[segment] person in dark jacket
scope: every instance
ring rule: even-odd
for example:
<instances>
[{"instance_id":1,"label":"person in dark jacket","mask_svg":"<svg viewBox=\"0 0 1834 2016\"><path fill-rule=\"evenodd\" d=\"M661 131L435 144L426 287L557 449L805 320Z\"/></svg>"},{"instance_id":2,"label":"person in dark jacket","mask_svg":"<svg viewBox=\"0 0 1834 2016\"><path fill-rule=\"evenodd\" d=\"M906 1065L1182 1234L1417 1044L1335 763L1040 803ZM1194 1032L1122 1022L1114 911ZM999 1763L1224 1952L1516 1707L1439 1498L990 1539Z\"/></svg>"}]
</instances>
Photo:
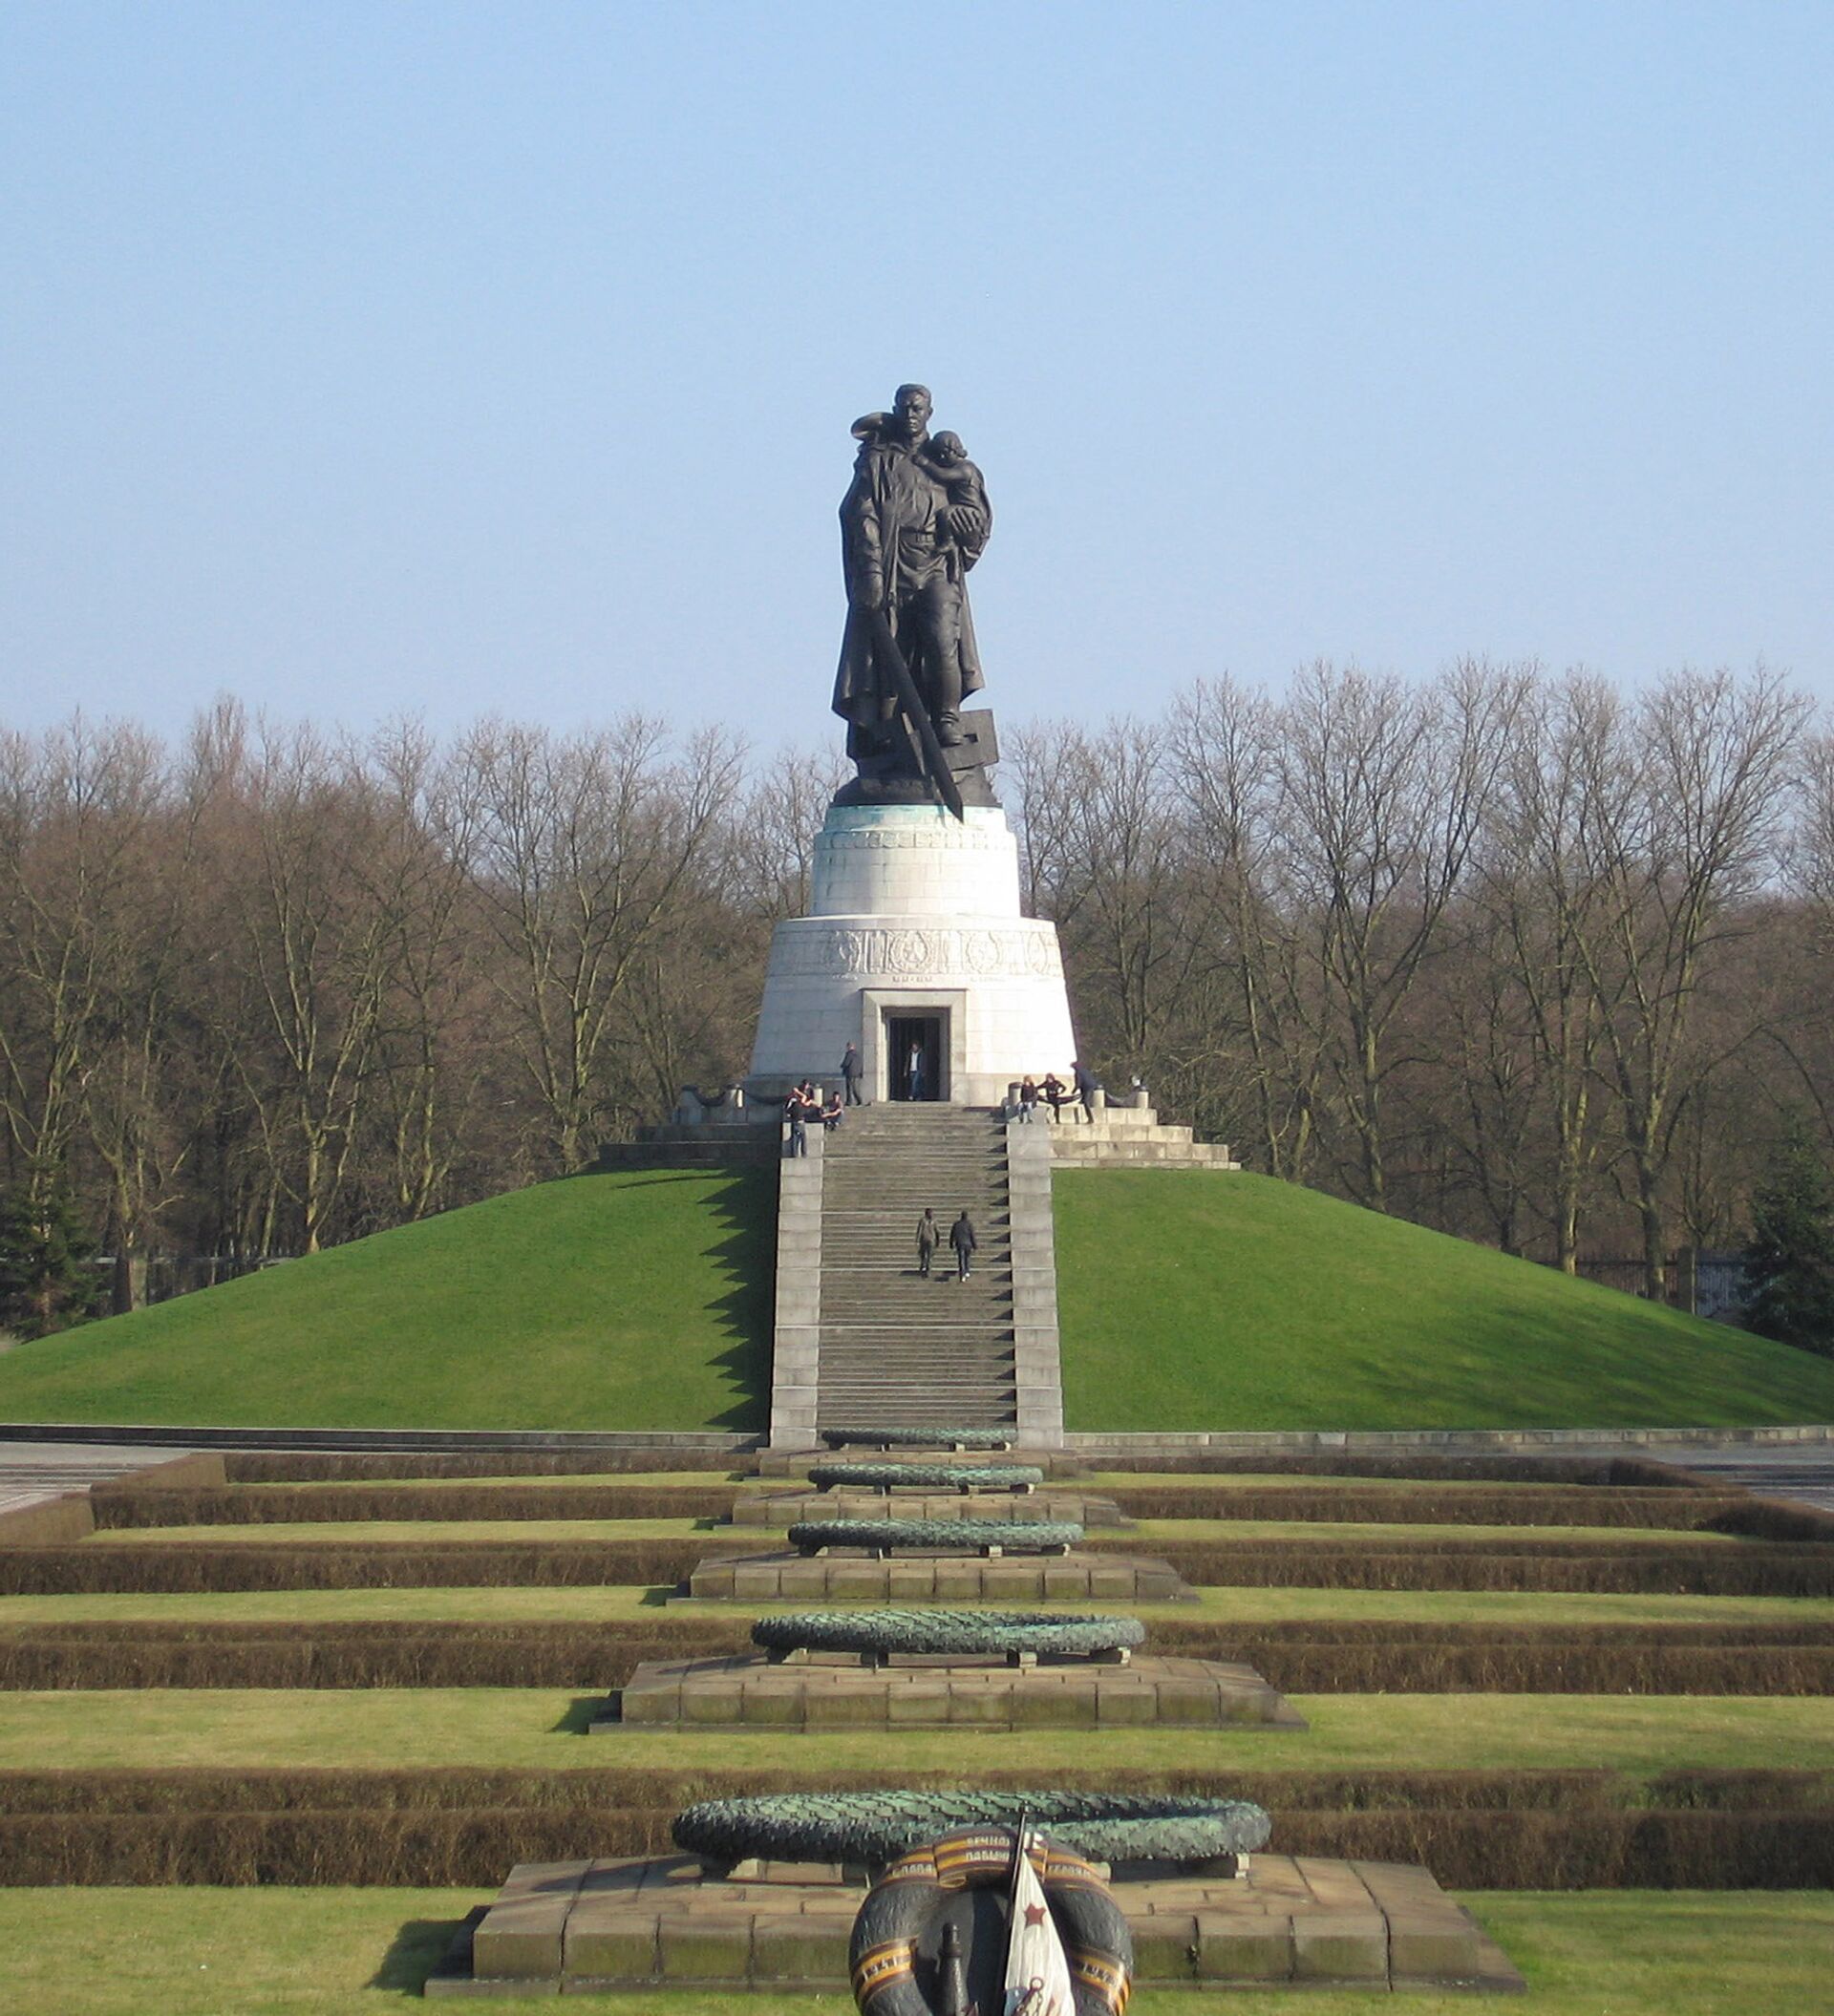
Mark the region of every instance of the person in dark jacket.
<instances>
[{"instance_id":1,"label":"person in dark jacket","mask_svg":"<svg viewBox=\"0 0 1834 2016\"><path fill-rule=\"evenodd\" d=\"M1095 1120L1095 1094L1100 1088L1098 1081L1079 1060L1073 1063L1073 1070L1075 1089L1086 1118L1091 1125Z\"/></svg>"},{"instance_id":2,"label":"person in dark jacket","mask_svg":"<svg viewBox=\"0 0 1834 2016\"><path fill-rule=\"evenodd\" d=\"M977 1239L968 1213L965 1208L950 1227L949 1241L956 1258L958 1281L967 1281L970 1276L972 1256L977 1247Z\"/></svg>"},{"instance_id":3,"label":"person in dark jacket","mask_svg":"<svg viewBox=\"0 0 1834 2016\"><path fill-rule=\"evenodd\" d=\"M840 1067L844 1088L844 1103L848 1105L864 1104L860 1090L860 1083L863 1073L863 1063L857 1048L850 1040L845 1047Z\"/></svg>"}]
</instances>

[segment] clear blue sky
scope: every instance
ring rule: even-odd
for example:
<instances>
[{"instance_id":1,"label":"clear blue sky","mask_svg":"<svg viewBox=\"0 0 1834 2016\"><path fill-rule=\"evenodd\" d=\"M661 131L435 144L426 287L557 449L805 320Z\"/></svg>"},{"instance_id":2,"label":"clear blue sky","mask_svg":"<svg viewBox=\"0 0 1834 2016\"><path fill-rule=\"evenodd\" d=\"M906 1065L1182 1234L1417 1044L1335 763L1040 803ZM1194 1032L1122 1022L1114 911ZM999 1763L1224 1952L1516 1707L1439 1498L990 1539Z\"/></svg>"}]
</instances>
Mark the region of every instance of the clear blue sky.
<instances>
[{"instance_id":1,"label":"clear blue sky","mask_svg":"<svg viewBox=\"0 0 1834 2016\"><path fill-rule=\"evenodd\" d=\"M693 717L763 710L765 741L821 737L842 613L835 511L850 467L849 422L916 376L986 470L998 521L975 591L990 697L1008 717L1155 708L1182 681L1225 668L1272 682L1313 655L1421 673L1464 650L1585 663L1630 680L1679 664L1771 662L1834 699L1834 7L1762 5L792 5L7 0L0 24L0 723L40 725L76 705L175 728L216 693L359 726L405 710L444 727L495 708L565 726L640 706Z\"/></svg>"}]
</instances>

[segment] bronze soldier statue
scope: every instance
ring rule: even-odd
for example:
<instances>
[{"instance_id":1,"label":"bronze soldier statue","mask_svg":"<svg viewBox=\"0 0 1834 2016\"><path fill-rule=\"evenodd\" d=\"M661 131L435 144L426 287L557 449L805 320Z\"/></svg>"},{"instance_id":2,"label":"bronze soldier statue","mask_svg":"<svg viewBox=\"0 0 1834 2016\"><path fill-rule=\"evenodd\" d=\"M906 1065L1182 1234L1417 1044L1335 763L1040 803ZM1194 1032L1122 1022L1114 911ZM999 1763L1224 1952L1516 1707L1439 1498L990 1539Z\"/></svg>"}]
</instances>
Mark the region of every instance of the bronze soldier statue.
<instances>
[{"instance_id":1,"label":"bronze soldier statue","mask_svg":"<svg viewBox=\"0 0 1834 2016\"><path fill-rule=\"evenodd\" d=\"M985 744L964 754L962 701L984 686L965 582L992 534L992 512L981 473L952 433L929 434L932 400L925 386L901 385L891 413L867 414L852 430L861 446L841 515L848 617L832 706L849 723L848 751L861 774L852 797L909 801L934 793L959 814L962 796L957 777L993 759L990 726ZM978 802L992 803L982 780L972 795Z\"/></svg>"}]
</instances>

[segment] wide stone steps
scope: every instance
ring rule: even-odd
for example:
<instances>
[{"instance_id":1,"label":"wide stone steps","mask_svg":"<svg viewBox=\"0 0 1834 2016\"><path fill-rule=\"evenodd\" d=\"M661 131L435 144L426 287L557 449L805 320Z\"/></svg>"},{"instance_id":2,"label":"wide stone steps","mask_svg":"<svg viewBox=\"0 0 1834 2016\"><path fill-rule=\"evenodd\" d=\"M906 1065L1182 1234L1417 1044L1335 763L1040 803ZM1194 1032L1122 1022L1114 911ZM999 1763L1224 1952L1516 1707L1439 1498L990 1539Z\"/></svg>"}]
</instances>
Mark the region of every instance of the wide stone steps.
<instances>
[{"instance_id":1,"label":"wide stone steps","mask_svg":"<svg viewBox=\"0 0 1834 2016\"><path fill-rule=\"evenodd\" d=\"M823 1144L817 1418L831 1425L1009 1425L1016 1420L1012 1242L1005 1142L991 1114L943 1106L882 1107L852 1114ZM959 1283L947 1239L949 1225L966 1208L979 1241L970 1281ZM928 1280L916 1272L914 1229L924 1208L935 1210L941 1241Z\"/></svg>"}]
</instances>

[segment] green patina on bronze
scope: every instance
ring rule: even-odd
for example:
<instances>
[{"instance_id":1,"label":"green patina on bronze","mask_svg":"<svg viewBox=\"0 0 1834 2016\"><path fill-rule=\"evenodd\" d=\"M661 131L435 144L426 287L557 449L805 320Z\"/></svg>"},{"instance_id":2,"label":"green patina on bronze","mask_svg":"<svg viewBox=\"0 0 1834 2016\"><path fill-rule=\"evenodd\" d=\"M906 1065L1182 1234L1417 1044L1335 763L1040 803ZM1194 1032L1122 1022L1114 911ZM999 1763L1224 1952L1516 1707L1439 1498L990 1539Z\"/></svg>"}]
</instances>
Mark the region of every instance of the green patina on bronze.
<instances>
[{"instance_id":1,"label":"green patina on bronze","mask_svg":"<svg viewBox=\"0 0 1834 2016\"><path fill-rule=\"evenodd\" d=\"M916 1464L852 1462L812 1465L808 1475L819 1491L845 1487L883 1491L903 1487L970 1491L1010 1491L1034 1487L1043 1481L1045 1471L1036 1466L951 1463Z\"/></svg>"},{"instance_id":2,"label":"green patina on bronze","mask_svg":"<svg viewBox=\"0 0 1834 2016\"><path fill-rule=\"evenodd\" d=\"M1145 1626L1135 1618L1082 1615L1057 1617L1036 1612L893 1609L867 1611L815 1611L760 1618L752 1624L752 1643L772 1651L814 1650L890 1655L1031 1653L1044 1656L1087 1657L1135 1648L1145 1641Z\"/></svg>"},{"instance_id":3,"label":"green patina on bronze","mask_svg":"<svg viewBox=\"0 0 1834 2016\"><path fill-rule=\"evenodd\" d=\"M753 1857L788 1861L881 1865L961 1827L1018 1824L1023 1816L1058 1845L1098 1861L1202 1862L1256 1852L1268 1843L1271 1825L1266 1810L1250 1802L1168 1795L1137 1795L1039 1789L1031 1791L890 1791L820 1794L787 1794L707 1802L686 1809L672 1823L672 1836L681 1849L723 1867Z\"/></svg>"},{"instance_id":4,"label":"green patina on bronze","mask_svg":"<svg viewBox=\"0 0 1834 2016\"><path fill-rule=\"evenodd\" d=\"M979 1552L993 1548L1013 1555L1061 1552L1085 1538L1082 1524L1066 1521L1018 1522L961 1519L836 1519L794 1523L789 1529L789 1544L807 1555L827 1547L887 1551L900 1549Z\"/></svg>"}]
</instances>

